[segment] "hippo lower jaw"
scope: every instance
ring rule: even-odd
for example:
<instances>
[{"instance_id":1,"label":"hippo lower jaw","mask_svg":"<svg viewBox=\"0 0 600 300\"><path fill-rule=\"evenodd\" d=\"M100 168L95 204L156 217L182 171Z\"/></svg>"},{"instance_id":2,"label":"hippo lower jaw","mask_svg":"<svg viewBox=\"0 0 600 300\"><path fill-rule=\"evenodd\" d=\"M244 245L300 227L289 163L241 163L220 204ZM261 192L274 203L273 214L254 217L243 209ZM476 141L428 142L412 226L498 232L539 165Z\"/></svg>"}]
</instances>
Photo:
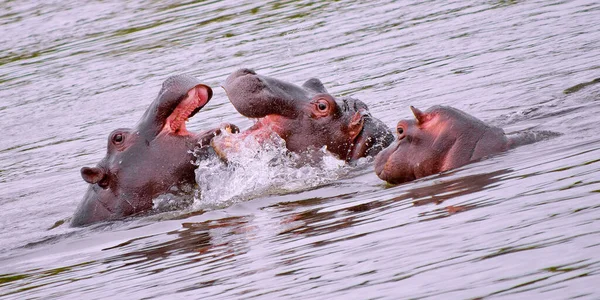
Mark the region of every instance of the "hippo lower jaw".
<instances>
[{"instance_id":1,"label":"hippo lower jaw","mask_svg":"<svg viewBox=\"0 0 600 300\"><path fill-rule=\"evenodd\" d=\"M372 144L371 138L362 136L362 129L359 134L350 145L348 150L348 154L345 159L345 161L353 161L366 156L369 149Z\"/></svg>"}]
</instances>

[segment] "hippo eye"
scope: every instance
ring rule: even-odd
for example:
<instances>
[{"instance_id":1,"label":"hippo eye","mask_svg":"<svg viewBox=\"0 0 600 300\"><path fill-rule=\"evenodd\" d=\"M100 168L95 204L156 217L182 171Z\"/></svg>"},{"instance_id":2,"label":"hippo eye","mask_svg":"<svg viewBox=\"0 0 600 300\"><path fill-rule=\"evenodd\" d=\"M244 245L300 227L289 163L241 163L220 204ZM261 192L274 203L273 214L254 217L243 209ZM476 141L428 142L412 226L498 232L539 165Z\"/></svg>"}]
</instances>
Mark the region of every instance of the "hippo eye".
<instances>
[{"instance_id":1,"label":"hippo eye","mask_svg":"<svg viewBox=\"0 0 600 300\"><path fill-rule=\"evenodd\" d=\"M327 104L324 102L319 102L317 106L320 111L326 111L327 109Z\"/></svg>"},{"instance_id":2,"label":"hippo eye","mask_svg":"<svg viewBox=\"0 0 600 300\"><path fill-rule=\"evenodd\" d=\"M314 105L312 109L313 116L317 118L325 117L333 115L335 113L336 105L334 100L328 98L328 96L320 96L311 102L311 104Z\"/></svg>"},{"instance_id":3,"label":"hippo eye","mask_svg":"<svg viewBox=\"0 0 600 300\"><path fill-rule=\"evenodd\" d=\"M405 138L407 134L406 131L406 123L402 122L400 122L397 127L396 129L397 131L397 136L398 140L401 140Z\"/></svg>"},{"instance_id":4,"label":"hippo eye","mask_svg":"<svg viewBox=\"0 0 600 300\"><path fill-rule=\"evenodd\" d=\"M117 145L121 144L124 140L123 134L122 133L118 133L114 135L112 139L113 143Z\"/></svg>"}]
</instances>

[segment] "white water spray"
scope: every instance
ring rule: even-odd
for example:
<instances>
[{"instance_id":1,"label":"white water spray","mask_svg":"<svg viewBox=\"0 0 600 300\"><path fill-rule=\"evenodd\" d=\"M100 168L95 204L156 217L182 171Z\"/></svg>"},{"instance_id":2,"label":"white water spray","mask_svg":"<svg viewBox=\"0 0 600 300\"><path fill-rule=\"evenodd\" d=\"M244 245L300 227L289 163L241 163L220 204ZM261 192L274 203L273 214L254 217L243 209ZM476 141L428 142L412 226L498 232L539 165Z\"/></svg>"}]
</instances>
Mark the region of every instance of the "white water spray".
<instances>
[{"instance_id":1,"label":"white water spray","mask_svg":"<svg viewBox=\"0 0 600 300\"><path fill-rule=\"evenodd\" d=\"M197 160L196 179L198 186L194 201L194 209L213 209L225 207L237 202L245 201L263 195L281 194L309 189L335 180L349 171L350 167L346 166L345 162L336 158L324 149L316 150L321 158L315 163L307 164L300 155L289 152L286 148L284 140L274 133L270 139L259 142L252 136L248 136L239 144L240 148L227 154L227 164L215 156Z\"/></svg>"}]
</instances>

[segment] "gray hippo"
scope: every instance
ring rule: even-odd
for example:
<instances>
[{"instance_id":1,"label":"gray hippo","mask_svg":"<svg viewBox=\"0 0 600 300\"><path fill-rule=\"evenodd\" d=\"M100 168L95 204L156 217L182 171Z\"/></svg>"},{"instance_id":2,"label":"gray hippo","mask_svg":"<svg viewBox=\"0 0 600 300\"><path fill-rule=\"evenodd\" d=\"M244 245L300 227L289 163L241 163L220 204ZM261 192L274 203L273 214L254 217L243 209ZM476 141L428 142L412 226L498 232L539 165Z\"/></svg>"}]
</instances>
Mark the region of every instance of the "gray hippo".
<instances>
[{"instance_id":1,"label":"gray hippo","mask_svg":"<svg viewBox=\"0 0 600 300\"><path fill-rule=\"evenodd\" d=\"M101 221L112 220L149 211L153 206L153 198L185 184L195 184L195 155L208 155L208 147L200 148L199 144L208 145L213 137L220 132L220 128L198 133L191 133L186 129L185 122L207 104L212 96L211 88L199 82L196 78L186 75L176 75L165 80L157 97L146 111L134 128L124 128L113 131L108 138L106 156L94 167L82 167L80 176L90 185L71 222L71 226L79 226ZM237 131L235 126L228 124L230 130Z\"/></svg>"},{"instance_id":2,"label":"gray hippo","mask_svg":"<svg viewBox=\"0 0 600 300\"><path fill-rule=\"evenodd\" d=\"M274 132L283 139L288 150L297 153L320 149L325 146L327 150L341 160L352 161L365 156L374 156L393 141L393 135L390 129L379 120L371 116L367 106L359 100L347 97L339 100L329 94L319 79L312 78L299 86L277 79L260 75L249 69L240 69L228 76L224 85L228 98L239 113L247 117L257 119L255 125L236 136L230 136L226 139L215 139L212 144L216 152L225 159L229 150L235 147L236 141L250 135L263 138Z\"/></svg>"}]
</instances>

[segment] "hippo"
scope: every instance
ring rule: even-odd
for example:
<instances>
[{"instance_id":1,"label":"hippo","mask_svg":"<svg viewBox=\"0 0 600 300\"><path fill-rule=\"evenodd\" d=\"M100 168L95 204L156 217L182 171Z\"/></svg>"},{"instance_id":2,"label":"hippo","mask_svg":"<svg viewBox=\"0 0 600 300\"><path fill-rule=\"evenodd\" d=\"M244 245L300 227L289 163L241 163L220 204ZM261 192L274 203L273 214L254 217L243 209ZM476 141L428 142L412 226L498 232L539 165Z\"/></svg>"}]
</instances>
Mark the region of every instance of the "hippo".
<instances>
[{"instance_id":1,"label":"hippo","mask_svg":"<svg viewBox=\"0 0 600 300\"><path fill-rule=\"evenodd\" d=\"M258 74L251 69L240 69L228 76L223 87L230 101L238 112L246 117L258 119L254 125L241 133L237 137L231 136L227 139L221 138L212 141L212 146L221 157L226 159L227 151L240 140L249 135L263 139L273 132L283 139L288 150L297 153L304 153L326 147L326 150L338 158L347 162L354 161L362 157L373 156L393 142L393 134L385 124L371 115L366 104L359 100L349 97L337 99L329 93L319 79L313 78L308 80L301 86Z\"/></svg>"},{"instance_id":2,"label":"hippo","mask_svg":"<svg viewBox=\"0 0 600 300\"><path fill-rule=\"evenodd\" d=\"M81 226L101 221L112 220L149 211L153 208L153 198L187 184L195 184L194 163L196 156L208 156L210 151L206 148L197 145L209 145L211 139L220 132L220 128L208 130L200 133L191 133L186 129L185 122L207 104L212 96L212 90L209 86L202 84L194 77L187 75L176 75L170 77L163 82L160 92L134 128L123 128L114 130L108 137L106 156L94 167L82 167L81 172L82 179L90 185L71 222L71 226ZM237 131L237 126L226 124L230 130Z\"/></svg>"},{"instance_id":3,"label":"hippo","mask_svg":"<svg viewBox=\"0 0 600 300\"><path fill-rule=\"evenodd\" d=\"M462 166L488 156L502 152L517 146L535 142L541 137L533 133L524 133L507 136L501 128L490 126L478 119L458 109L446 106L434 106L424 112L410 105L415 120L402 120L396 125L397 137L395 142L376 156L375 161L375 171L379 178L393 184L399 184Z\"/></svg>"}]
</instances>

